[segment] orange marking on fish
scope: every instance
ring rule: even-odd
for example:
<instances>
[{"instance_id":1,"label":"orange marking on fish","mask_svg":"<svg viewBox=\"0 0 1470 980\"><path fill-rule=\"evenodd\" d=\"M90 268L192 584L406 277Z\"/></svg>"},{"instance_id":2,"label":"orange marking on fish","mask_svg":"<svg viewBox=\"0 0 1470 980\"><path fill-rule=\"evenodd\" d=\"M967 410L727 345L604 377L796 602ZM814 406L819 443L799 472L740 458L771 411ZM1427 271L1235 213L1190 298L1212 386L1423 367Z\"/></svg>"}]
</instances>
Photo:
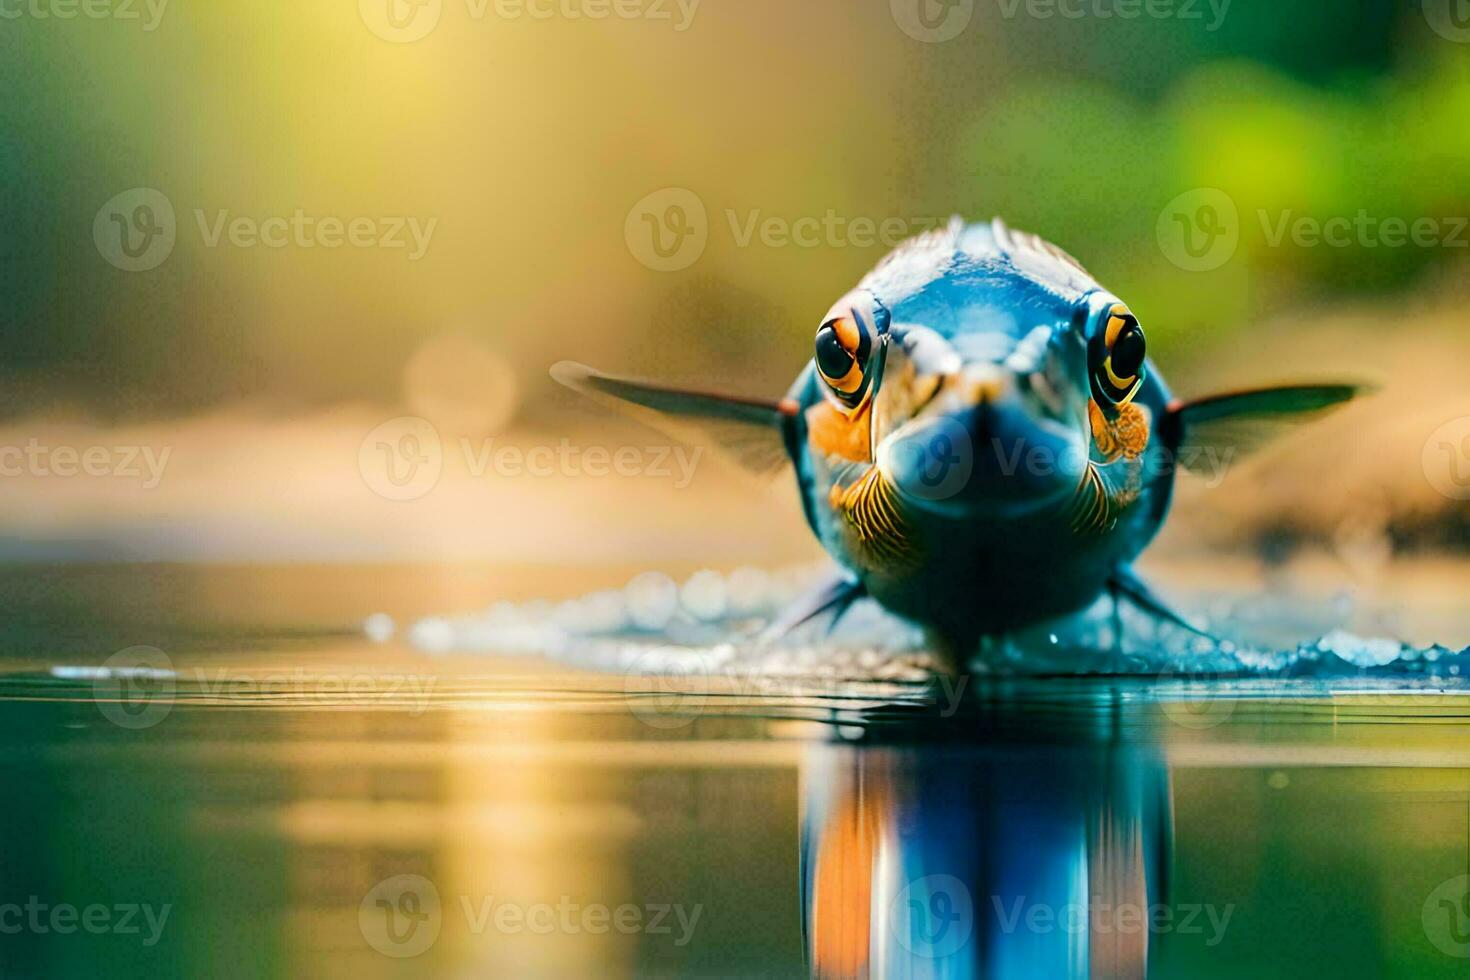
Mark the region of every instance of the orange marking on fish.
<instances>
[{"instance_id":1,"label":"orange marking on fish","mask_svg":"<svg viewBox=\"0 0 1470 980\"><path fill-rule=\"evenodd\" d=\"M970 380L967 385L966 392L969 401L973 404L993 404L998 402L1004 397L1006 389L1006 380L998 375Z\"/></svg>"},{"instance_id":2,"label":"orange marking on fish","mask_svg":"<svg viewBox=\"0 0 1470 980\"><path fill-rule=\"evenodd\" d=\"M1111 462L1122 456L1130 460L1137 459L1146 449L1151 433L1151 420L1148 413L1143 407L1130 403L1120 406L1117 420L1108 420L1095 401L1089 401L1089 411L1094 443L1107 462Z\"/></svg>"},{"instance_id":3,"label":"orange marking on fish","mask_svg":"<svg viewBox=\"0 0 1470 980\"><path fill-rule=\"evenodd\" d=\"M846 394L856 391L861 387L863 380L863 371L861 366L854 361L848 372L841 379L830 379L832 385L836 390Z\"/></svg>"},{"instance_id":4,"label":"orange marking on fish","mask_svg":"<svg viewBox=\"0 0 1470 980\"><path fill-rule=\"evenodd\" d=\"M856 356L861 342L861 337L856 324L849 318L843 317L833 322L833 328L840 342L849 354Z\"/></svg>"},{"instance_id":5,"label":"orange marking on fish","mask_svg":"<svg viewBox=\"0 0 1470 980\"><path fill-rule=\"evenodd\" d=\"M809 445L824 455L854 462L871 462L871 414L867 404L850 419L828 401L822 401L808 409L806 416Z\"/></svg>"},{"instance_id":6,"label":"orange marking on fish","mask_svg":"<svg viewBox=\"0 0 1470 980\"><path fill-rule=\"evenodd\" d=\"M1105 340L1106 344L1109 349L1114 345L1127 321L1124 317L1116 314L1120 307L1114 307L1115 314L1109 320L1106 331Z\"/></svg>"},{"instance_id":7,"label":"orange marking on fish","mask_svg":"<svg viewBox=\"0 0 1470 980\"><path fill-rule=\"evenodd\" d=\"M835 488L829 499L834 509L843 517L850 532L856 560L865 567L875 570L893 570L913 567L919 563L919 554L912 539L912 531L901 509L892 486L877 467L873 467L854 483L842 490Z\"/></svg>"}]
</instances>

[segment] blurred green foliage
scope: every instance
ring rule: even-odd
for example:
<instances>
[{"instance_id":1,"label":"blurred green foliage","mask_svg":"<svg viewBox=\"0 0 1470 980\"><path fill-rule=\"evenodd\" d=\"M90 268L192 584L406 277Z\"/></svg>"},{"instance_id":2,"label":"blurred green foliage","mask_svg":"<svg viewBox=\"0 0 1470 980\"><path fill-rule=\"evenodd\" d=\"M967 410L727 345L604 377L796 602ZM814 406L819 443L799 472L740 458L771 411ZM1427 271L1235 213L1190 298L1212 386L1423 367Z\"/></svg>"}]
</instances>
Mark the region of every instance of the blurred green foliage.
<instances>
[{"instance_id":1,"label":"blurred green foliage","mask_svg":"<svg viewBox=\"0 0 1470 980\"><path fill-rule=\"evenodd\" d=\"M731 230L754 213L790 221L806 216L1005 219L1066 247L1141 314L1164 356L1183 357L1228 338L1234 326L1309 304L1405 292L1465 260L1465 247L1273 244L1267 231L1298 218L1450 219L1470 213L1470 46L1438 35L1416 2L1174 3L1197 18L1099 16L1112 0L1084 0L1082 17L1047 16L1035 0L976 0L973 24L952 42L922 44L898 29L887 2L755 0L701 6L691 29L612 21L470 23L452 2L435 34L410 46L385 43L367 30L353 6L226 3L172 6L151 34L118 22L19 18L0 28L0 393L0 415L70 405L112 416L182 413L250 397L292 405L400 397L404 363L437 334L467 332L510 362L533 403L550 397L544 366L563 356L778 391L808 355L812 322L888 249L844 243L813 248L740 246ZM440 222L431 253L417 265L385 252L204 248L195 210L264 217L301 208L316 215L417 214ZM120 272L99 259L90 228L101 203L130 187L158 187L179 211L179 245L167 264L143 275ZM710 247L691 269L661 274L638 264L623 237L633 204L661 186L692 189L709 209ZM1238 247L1220 267L1194 272L1169 259L1156 231L1166 205L1195 188L1220 189L1237 208Z\"/></svg>"},{"instance_id":2,"label":"blurred green foliage","mask_svg":"<svg viewBox=\"0 0 1470 980\"><path fill-rule=\"evenodd\" d=\"M1028 84L979 114L966 129L961 157L977 178L990 177L982 206L1055 238L1128 299L1167 342L1186 327L1227 335L1231 325L1294 303L1410 288L1429 267L1465 261L1470 238L1461 219L1470 211L1470 88L1470 63L1449 51L1406 72L1325 90L1260 64L1237 60L1204 65L1186 74L1159 100L1148 102L1086 85ZM1170 198L1196 188L1222 189L1238 207L1238 249L1218 270L1186 271L1171 263L1158 245L1155 225ZM1369 229L1347 244L1300 244L1289 230L1300 218L1319 225L1336 217ZM1390 218L1409 224L1427 217L1444 243L1427 248L1379 234L1377 225Z\"/></svg>"}]
</instances>

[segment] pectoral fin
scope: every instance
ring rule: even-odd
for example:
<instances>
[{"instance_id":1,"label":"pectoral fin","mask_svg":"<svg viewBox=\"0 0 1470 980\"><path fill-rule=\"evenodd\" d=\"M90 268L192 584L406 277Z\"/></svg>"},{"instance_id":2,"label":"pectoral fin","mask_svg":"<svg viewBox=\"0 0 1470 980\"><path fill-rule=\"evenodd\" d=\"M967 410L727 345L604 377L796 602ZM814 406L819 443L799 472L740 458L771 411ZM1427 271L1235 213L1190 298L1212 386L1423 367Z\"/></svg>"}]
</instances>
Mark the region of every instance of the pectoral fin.
<instances>
[{"instance_id":1,"label":"pectoral fin","mask_svg":"<svg viewBox=\"0 0 1470 980\"><path fill-rule=\"evenodd\" d=\"M1167 443L1177 454L1180 464L1191 469L1238 457L1254 450L1292 427L1319 417L1372 390L1368 385L1343 383L1272 387L1218 395L1186 402L1177 401L1170 406L1164 420Z\"/></svg>"},{"instance_id":2,"label":"pectoral fin","mask_svg":"<svg viewBox=\"0 0 1470 980\"><path fill-rule=\"evenodd\" d=\"M786 403L686 390L603 374L583 364L564 360L550 367L551 376L560 383L624 413L680 441L696 445L712 442L750 471L764 474L775 471L788 460L783 433L796 408Z\"/></svg>"},{"instance_id":3,"label":"pectoral fin","mask_svg":"<svg viewBox=\"0 0 1470 980\"><path fill-rule=\"evenodd\" d=\"M1143 581L1131 567L1123 566L1116 569L1108 585L1113 594L1127 599L1144 611L1157 618L1174 624L1188 631L1212 640L1216 639L1212 634L1169 607L1167 603L1156 595L1148 584Z\"/></svg>"},{"instance_id":4,"label":"pectoral fin","mask_svg":"<svg viewBox=\"0 0 1470 980\"><path fill-rule=\"evenodd\" d=\"M851 604L866 593L865 585L836 570L830 576L795 601L774 620L762 633L760 638L762 642L773 642L809 622L828 612L834 613L830 626L834 626Z\"/></svg>"}]
</instances>

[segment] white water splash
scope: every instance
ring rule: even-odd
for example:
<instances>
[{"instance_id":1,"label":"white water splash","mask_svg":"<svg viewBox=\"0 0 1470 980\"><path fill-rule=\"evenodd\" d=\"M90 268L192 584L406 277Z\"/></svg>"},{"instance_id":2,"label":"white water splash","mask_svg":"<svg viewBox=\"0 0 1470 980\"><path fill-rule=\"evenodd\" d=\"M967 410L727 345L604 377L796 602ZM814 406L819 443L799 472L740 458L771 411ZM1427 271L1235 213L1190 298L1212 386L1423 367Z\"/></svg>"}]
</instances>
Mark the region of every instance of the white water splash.
<instances>
[{"instance_id":1,"label":"white water splash","mask_svg":"<svg viewBox=\"0 0 1470 980\"><path fill-rule=\"evenodd\" d=\"M709 673L921 682L943 666L918 628L889 614L871 600L858 601L835 626L823 618L773 643L759 640L764 626L827 571L820 564L771 572L746 567L727 574L704 570L681 583L660 572L642 572L620 590L604 590L560 602L499 603L477 614L420 619L405 630L408 644L426 654L479 654L541 656L569 666L628 674ZM1358 636L1341 628L1290 647L1267 646L1225 636L1247 599L1216 605L1215 639L1198 636L1127 606L1117 612L1105 598L1081 614L986 641L963 669L984 674L1287 677L1374 677L1470 678L1470 648L1457 652L1441 647L1418 648L1394 639ZM391 634L392 621L381 613L369 618L365 629L376 642Z\"/></svg>"}]
</instances>

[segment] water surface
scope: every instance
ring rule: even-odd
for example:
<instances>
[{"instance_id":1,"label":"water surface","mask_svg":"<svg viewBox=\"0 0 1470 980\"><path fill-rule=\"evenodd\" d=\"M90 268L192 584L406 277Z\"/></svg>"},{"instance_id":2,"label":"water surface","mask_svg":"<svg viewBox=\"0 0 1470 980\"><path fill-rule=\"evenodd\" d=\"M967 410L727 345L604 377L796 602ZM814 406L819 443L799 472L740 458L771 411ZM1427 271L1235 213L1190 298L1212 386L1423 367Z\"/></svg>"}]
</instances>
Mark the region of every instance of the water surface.
<instances>
[{"instance_id":1,"label":"water surface","mask_svg":"<svg viewBox=\"0 0 1470 980\"><path fill-rule=\"evenodd\" d=\"M10 631L0 692L0 771L7 803L0 846L0 963L4 976L858 976L1453 977L1470 971L1470 702L1457 678L1347 676L1282 678L968 676L951 680L720 676L597 672L533 656L425 654L404 643L372 644L289 570L267 583L159 572L132 596L109 573L57 574ZM256 615L250 595L282 593L275 620ZM91 611L86 618L47 620L63 608ZM349 580L325 595L370 591ZM100 666L129 649L132 667Z\"/></svg>"}]
</instances>

